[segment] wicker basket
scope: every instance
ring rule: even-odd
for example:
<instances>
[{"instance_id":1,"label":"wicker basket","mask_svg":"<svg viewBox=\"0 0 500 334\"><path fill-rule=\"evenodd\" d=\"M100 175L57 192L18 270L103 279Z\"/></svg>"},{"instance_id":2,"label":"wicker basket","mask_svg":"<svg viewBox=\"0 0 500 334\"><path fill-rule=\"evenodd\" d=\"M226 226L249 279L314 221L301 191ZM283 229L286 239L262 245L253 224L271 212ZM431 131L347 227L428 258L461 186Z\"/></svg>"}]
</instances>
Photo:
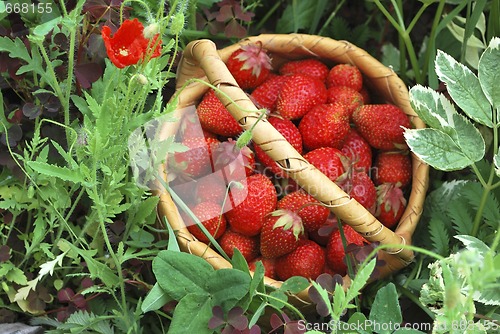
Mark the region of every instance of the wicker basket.
<instances>
[{"instance_id":1,"label":"wicker basket","mask_svg":"<svg viewBox=\"0 0 500 334\"><path fill-rule=\"evenodd\" d=\"M255 110L255 113L243 112L221 94L217 95L243 129L249 129L256 121L259 115L256 108L245 93L240 89L224 63L232 52L245 44L260 41L265 49L269 50L275 63L288 59L317 58L329 64L348 63L357 66L363 74L363 79L372 91L376 92L381 101L399 106L408 116L413 127L421 129L425 126L410 106L407 88L394 72L379 62L365 51L345 41L338 41L319 36L299 34L281 35L266 34L248 38L221 50L217 50L215 44L208 40L192 41L185 49L178 71L176 96L178 104L176 116L180 117L186 108L197 104L208 89L207 85L197 82L192 82L181 89L190 78L197 78L205 80L217 87L245 110ZM260 145L280 166L287 166L287 172L297 183L330 209L339 218L371 242L378 242L382 244L411 244L413 234L421 214L428 184L428 166L412 155L413 176L411 192L406 210L394 232L386 228L358 202L352 199L332 181L304 159L268 121L264 120L256 124L252 133L254 143ZM232 267L230 263L204 243L196 240L187 230L176 206L168 193L165 191L160 193L159 214L166 216L169 223L177 234L177 238L182 250L202 257L216 269ZM385 261L385 266L378 268L380 275L388 275L401 269L411 262L414 255L411 250L399 247L379 252L378 257ZM176 133L178 123L164 123L159 137L166 138ZM307 304L310 302L306 290L294 297ZM282 283L266 277L265 283L278 288ZM166 168L161 166L161 175L166 179ZM349 283L348 277L343 281Z\"/></svg>"}]
</instances>

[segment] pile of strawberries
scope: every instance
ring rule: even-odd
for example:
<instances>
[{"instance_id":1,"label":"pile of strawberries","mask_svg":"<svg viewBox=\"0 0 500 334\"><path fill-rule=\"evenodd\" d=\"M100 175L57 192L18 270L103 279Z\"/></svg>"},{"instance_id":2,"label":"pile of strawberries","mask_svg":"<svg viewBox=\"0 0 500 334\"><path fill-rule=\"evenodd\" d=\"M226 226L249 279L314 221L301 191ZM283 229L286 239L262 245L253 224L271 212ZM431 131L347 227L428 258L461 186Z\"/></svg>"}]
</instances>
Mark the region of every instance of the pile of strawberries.
<instances>
[{"instance_id":1,"label":"pile of strawberries","mask_svg":"<svg viewBox=\"0 0 500 334\"><path fill-rule=\"evenodd\" d=\"M270 55L258 44L250 44L235 51L227 62L227 67L258 108L268 109L267 119L288 141L298 152L373 214L387 227L392 228L397 224L405 208L411 180L411 158L402 131L410 126L408 118L400 108L389 104L371 104L371 97L358 68L348 64L334 64L330 66L317 59L308 59L288 61L277 69L271 69ZM170 162L185 177L196 181L190 189L190 206L192 211L230 257L237 247L252 267L256 261L262 261L268 277L284 280L294 275L314 279L323 272L346 274L345 252L335 216L312 196L300 188L259 146L251 143L239 150L235 143L242 129L215 95L213 90L208 90L195 110L204 133L194 131L196 119L183 118L178 138L188 151L176 153ZM203 177L221 170L238 157L243 161L243 173L231 175L233 168L219 177ZM347 244L364 245L368 242L347 225L342 224ZM185 220L189 230L199 241L210 241L186 214ZM242 181L228 190L228 179Z\"/></svg>"}]
</instances>

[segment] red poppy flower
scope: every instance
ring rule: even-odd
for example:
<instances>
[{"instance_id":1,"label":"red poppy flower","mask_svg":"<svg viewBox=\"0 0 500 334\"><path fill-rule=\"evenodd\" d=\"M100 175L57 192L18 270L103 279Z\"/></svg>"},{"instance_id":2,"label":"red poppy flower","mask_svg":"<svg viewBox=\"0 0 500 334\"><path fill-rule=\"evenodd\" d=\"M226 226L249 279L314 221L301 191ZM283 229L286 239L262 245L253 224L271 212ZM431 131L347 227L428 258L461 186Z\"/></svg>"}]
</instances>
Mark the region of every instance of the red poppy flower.
<instances>
[{"instance_id":1,"label":"red poppy flower","mask_svg":"<svg viewBox=\"0 0 500 334\"><path fill-rule=\"evenodd\" d=\"M143 24L136 19L130 20L125 20L113 36L111 36L111 31L110 27L106 26L103 27L101 33L108 56L116 67L121 68L138 63L142 59L148 54L151 53L151 59L160 56L161 52L161 41L157 42L159 34L156 34L151 40L145 38L143 34L144 28ZM156 45L152 53L150 48Z\"/></svg>"}]
</instances>

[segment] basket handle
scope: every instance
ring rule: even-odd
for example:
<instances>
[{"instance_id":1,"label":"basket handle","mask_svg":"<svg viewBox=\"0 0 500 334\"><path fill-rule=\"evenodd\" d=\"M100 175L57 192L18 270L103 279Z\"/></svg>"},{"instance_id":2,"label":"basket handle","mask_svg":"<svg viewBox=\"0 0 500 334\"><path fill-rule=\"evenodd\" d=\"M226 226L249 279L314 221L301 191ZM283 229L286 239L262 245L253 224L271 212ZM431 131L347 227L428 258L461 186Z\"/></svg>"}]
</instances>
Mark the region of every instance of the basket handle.
<instances>
[{"instance_id":1,"label":"basket handle","mask_svg":"<svg viewBox=\"0 0 500 334\"><path fill-rule=\"evenodd\" d=\"M339 218L371 242L378 242L382 244L405 244L405 238L393 232L382 224L367 210L363 206L353 199L338 186L299 154L273 126L265 119L257 122L260 113L243 90L238 85L218 53L215 43L209 40L197 40L188 44L184 51L178 74L178 88L188 83L189 78L203 78L205 75L209 82L220 90L216 94L231 114L245 130L253 127L252 134L253 141L263 149L274 160L281 166L286 169L289 176L314 197L328 207ZM397 255L398 260L393 256L383 256L389 270L404 266L413 259L413 251L399 247L382 253ZM186 87L189 91L200 84L193 83ZM178 101L182 106L182 100Z\"/></svg>"}]
</instances>

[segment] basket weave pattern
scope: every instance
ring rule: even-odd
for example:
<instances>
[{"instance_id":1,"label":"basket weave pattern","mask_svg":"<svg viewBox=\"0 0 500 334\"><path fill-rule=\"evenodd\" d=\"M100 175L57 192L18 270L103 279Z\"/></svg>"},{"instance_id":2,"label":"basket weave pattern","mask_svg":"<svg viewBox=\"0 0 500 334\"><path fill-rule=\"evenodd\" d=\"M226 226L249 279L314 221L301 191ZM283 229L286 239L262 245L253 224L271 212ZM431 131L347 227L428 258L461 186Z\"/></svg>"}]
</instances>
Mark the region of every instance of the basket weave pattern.
<instances>
[{"instance_id":1,"label":"basket weave pattern","mask_svg":"<svg viewBox=\"0 0 500 334\"><path fill-rule=\"evenodd\" d=\"M304 189L326 206L343 222L349 225L369 241L395 245L411 244L413 234L421 214L428 185L428 177L429 167L412 154L412 188L406 209L395 231L385 228L372 214L301 156L266 119L256 122L260 114L245 92L241 90L225 65L230 54L242 45L259 41L272 56L274 64L290 59L317 58L328 64L347 63L357 66L363 75L363 79L373 92L378 94L377 98L400 107L408 116L414 129L426 127L410 106L407 88L394 72L379 62L365 51L345 41L338 41L318 36L298 34L288 35L261 35L249 38L221 50L217 50L215 44L208 40L192 41L185 49L177 74L177 92L175 96L178 106L175 112L179 119L186 108L197 104L209 86L199 82L190 82L189 79L196 78L204 80L219 88L224 94L215 93L244 130L254 126L252 133L253 142L258 145L274 160ZM169 223L177 233L179 243L182 249L204 258L217 269L232 266L227 261L205 244L196 240L185 227L177 208L166 191L160 194L159 214L167 217ZM379 270L382 276L398 271L409 263L414 257L412 250L397 247L378 252L378 257L386 262ZM166 138L175 134L179 123L164 123L160 137ZM269 285L278 285L281 283L266 278ZM163 165L160 171L166 180L166 169Z\"/></svg>"}]
</instances>

